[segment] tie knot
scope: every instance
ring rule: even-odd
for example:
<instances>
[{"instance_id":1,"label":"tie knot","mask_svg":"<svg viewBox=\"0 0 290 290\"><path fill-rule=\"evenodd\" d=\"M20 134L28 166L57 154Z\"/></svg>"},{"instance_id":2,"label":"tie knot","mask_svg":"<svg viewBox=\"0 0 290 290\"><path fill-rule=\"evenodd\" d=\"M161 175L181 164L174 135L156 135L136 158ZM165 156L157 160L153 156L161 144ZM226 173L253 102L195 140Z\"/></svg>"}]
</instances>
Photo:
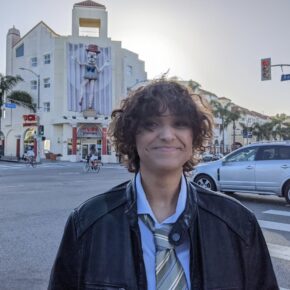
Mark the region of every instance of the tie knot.
<instances>
[{"instance_id":1,"label":"tie knot","mask_svg":"<svg viewBox=\"0 0 290 290\"><path fill-rule=\"evenodd\" d=\"M174 247L171 243L170 245L169 239L168 237L172 227L172 225L163 225L161 228L157 229L155 229L154 235L156 247L157 250L160 251L174 248Z\"/></svg>"},{"instance_id":2,"label":"tie knot","mask_svg":"<svg viewBox=\"0 0 290 290\"><path fill-rule=\"evenodd\" d=\"M156 247L157 251L160 251L174 248L175 247L171 244L170 244L168 236L172 228L172 224L166 224L161 227L162 228L155 229L155 225L154 221L151 217L150 215L141 215L140 217L141 219L150 230L153 233Z\"/></svg>"}]
</instances>

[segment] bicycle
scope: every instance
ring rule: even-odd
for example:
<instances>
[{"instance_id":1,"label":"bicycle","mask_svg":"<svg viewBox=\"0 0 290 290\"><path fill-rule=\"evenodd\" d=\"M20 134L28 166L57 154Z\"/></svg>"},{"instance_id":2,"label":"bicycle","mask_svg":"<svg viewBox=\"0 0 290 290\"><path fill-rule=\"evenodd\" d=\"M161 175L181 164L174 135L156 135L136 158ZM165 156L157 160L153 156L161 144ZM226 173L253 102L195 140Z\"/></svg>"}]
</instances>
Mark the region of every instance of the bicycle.
<instances>
[{"instance_id":1,"label":"bicycle","mask_svg":"<svg viewBox=\"0 0 290 290\"><path fill-rule=\"evenodd\" d=\"M25 157L24 162L25 160L26 167L29 167L30 166L34 168L36 167L36 162L34 157L32 156L27 156L29 157Z\"/></svg>"},{"instance_id":2,"label":"bicycle","mask_svg":"<svg viewBox=\"0 0 290 290\"><path fill-rule=\"evenodd\" d=\"M94 172L99 173L100 169L103 164L101 161L97 160L88 160L85 164L83 170L86 172Z\"/></svg>"}]
</instances>

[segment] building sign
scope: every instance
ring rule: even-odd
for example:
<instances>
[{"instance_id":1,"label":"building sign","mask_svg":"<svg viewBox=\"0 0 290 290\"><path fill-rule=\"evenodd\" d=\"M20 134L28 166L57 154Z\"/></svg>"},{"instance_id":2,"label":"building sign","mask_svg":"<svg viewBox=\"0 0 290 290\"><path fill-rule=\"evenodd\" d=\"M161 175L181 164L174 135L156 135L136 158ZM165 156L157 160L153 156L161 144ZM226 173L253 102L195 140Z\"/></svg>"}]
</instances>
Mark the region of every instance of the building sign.
<instances>
[{"instance_id":1,"label":"building sign","mask_svg":"<svg viewBox=\"0 0 290 290\"><path fill-rule=\"evenodd\" d=\"M80 138L102 138L102 133L100 128L94 124L88 124L81 126L78 130L77 137Z\"/></svg>"},{"instance_id":2,"label":"building sign","mask_svg":"<svg viewBox=\"0 0 290 290\"><path fill-rule=\"evenodd\" d=\"M14 109L16 108L16 104L14 103L5 103L5 107L7 108Z\"/></svg>"},{"instance_id":3,"label":"building sign","mask_svg":"<svg viewBox=\"0 0 290 290\"><path fill-rule=\"evenodd\" d=\"M24 122L23 125L24 127L27 126L25 127L30 126L36 126L37 124L37 115L33 114L29 114L27 115L23 115Z\"/></svg>"},{"instance_id":4,"label":"building sign","mask_svg":"<svg viewBox=\"0 0 290 290\"><path fill-rule=\"evenodd\" d=\"M281 81L286 81L290 80L290 74L282 74L281 77Z\"/></svg>"}]
</instances>

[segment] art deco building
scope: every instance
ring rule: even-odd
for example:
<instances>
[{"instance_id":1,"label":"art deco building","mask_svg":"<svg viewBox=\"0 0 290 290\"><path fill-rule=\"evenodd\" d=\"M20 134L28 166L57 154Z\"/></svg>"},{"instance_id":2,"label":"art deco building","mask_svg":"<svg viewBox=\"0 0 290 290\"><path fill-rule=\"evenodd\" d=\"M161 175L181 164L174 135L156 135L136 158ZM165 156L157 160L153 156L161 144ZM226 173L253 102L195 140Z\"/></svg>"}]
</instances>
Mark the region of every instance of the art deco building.
<instances>
[{"instance_id":1,"label":"art deco building","mask_svg":"<svg viewBox=\"0 0 290 290\"><path fill-rule=\"evenodd\" d=\"M4 136L5 155L21 156L28 146L32 146L37 154L43 158L48 151L61 155L62 160L76 161L86 157L90 150L95 151L104 162L116 162L117 158L107 139L107 129L111 111L118 105L121 99L127 95L127 91L138 82L146 80L147 76L144 67L144 62L139 59L137 54L123 48L120 41L113 41L108 36L108 24L106 7L91 0L74 4L72 12L72 35L68 36L59 35L43 22L39 23L23 36L15 27L8 30L7 38L6 75L20 75L24 80L15 89L28 92L33 98L36 108L36 113L24 106L16 104L16 108L9 108L8 99L6 103L5 116L2 120L2 132Z\"/></svg>"}]
</instances>

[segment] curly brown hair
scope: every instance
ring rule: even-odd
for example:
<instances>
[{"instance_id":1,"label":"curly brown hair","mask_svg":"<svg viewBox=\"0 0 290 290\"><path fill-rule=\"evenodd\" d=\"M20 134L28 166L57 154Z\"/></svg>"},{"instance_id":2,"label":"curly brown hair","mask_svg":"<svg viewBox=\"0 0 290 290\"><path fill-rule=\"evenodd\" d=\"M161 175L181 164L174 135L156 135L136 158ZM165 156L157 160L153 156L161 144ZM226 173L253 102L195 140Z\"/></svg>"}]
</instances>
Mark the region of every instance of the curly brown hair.
<instances>
[{"instance_id":1,"label":"curly brown hair","mask_svg":"<svg viewBox=\"0 0 290 290\"><path fill-rule=\"evenodd\" d=\"M213 119L211 111L206 101L198 95L192 93L190 89L175 81L161 79L153 81L131 92L127 98L122 100L120 108L113 111L111 115L112 121L109 127L109 135L116 150L116 152L122 156L122 162L125 163L130 172L138 172L140 165L140 161L136 146L136 135L146 120L152 117L159 116L168 109L173 114L186 120L193 132L193 139L192 148L194 153L200 152L204 150L204 145L206 141L212 139ZM183 171L190 171L197 162L197 158L193 155L191 159L186 162L183 166Z\"/></svg>"}]
</instances>

